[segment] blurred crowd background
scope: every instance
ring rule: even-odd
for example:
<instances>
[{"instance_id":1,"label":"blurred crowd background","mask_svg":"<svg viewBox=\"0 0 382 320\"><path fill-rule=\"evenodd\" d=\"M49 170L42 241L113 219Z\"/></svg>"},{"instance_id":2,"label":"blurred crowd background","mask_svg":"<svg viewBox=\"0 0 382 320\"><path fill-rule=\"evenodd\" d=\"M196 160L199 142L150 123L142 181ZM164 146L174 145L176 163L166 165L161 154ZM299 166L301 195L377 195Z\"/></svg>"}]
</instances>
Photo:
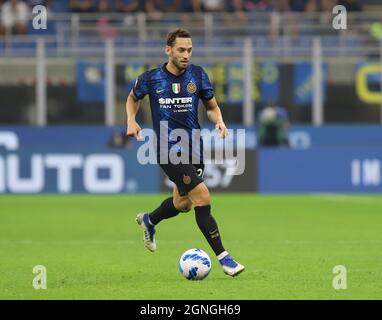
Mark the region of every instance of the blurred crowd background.
<instances>
[{"instance_id":1,"label":"blurred crowd background","mask_svg":"<svg viewBox=\"0 0 382 320\"><path fill-rule=\"evenodd\" d=\"M60 13L123 13L127 14L132 13L143 12L153 19L160 19L161 13L235 13L238 19L245 20L245 16L241 13L260 12L330 12L335 5L344 5L349 12L356 11L369 10L372 5L379 1L337 0L234 0L230 1L226 0L24 0L0 0L0 9L2 13L1 20L1 27L0 31L3 35L10 28L15 34L24 34L28 33L27 23L28 13L35 5L43 5L50 11ZM11 18L14 14L18 18Z\"/></svg>"},{"instance_id":2,"label":"blurred crowd background","mask_svg":"<svg viewBox=\"0 0 382 320\"><path fill-rule=\"evenodd\" d=\"M206 68L213 83L216 95L228 122L253 125L267 106L274 105L285 110L291 123L300 124L347 123L380 123L382 118L379 71L382 33L382 6L380 1L334 0L148 0L144 1L134 0L0 0L0 122L12 124L125 124L124 107L126 98L137 76L144 71L162 64L166 59L163 50L167 32L172 28L183 27L192 31L194 47L194 62ZM332 11L335 5L345 5L348 14L346 30L334 30L332 23L335 16ZM48 11L46 29L35 29L33 20L38 14L31 11L35 5L44 5ZM140 121L150 123L150 112L147 100L144 99ZM38 39L44 39L44 58L37 56ZM314 102L317 97L321 102L318 119L314 119ZM112 51L106 54L107 40L112 40ZM322 66L321 76L314 67L314 61ZM319 45L314 47L315 40L319 39ZM43 70L43 79L38 74ZM318 81L322 86L313 86ZM206 119L201 113L201 122ZM41 122L41 111L45 113Z\"/></svg>"}]
</instances>

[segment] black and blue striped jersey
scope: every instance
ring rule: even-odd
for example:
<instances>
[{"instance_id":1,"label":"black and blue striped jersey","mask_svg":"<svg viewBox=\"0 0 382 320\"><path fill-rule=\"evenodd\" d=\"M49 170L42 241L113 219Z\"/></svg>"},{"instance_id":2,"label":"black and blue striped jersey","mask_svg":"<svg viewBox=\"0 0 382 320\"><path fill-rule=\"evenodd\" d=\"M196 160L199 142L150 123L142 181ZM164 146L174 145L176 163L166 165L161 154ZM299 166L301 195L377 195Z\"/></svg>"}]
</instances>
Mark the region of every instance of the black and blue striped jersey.
<instances>
[{"instance_id":1,"label":"black and blue striped jersey","mask_svg":"<svg viewBox=\"0 0 382 320\"><path fill-rule=\"evenodd\" d=\"M157 148L158 159L160 153L167 152L163 147L166 143L169 151L174 145L179 146L178 141L171 140L171 132L177 129L184 129L188 134L188 146L194 146L191 151L180 146L180 151L203 161L203 147L201 137L196 132L200 132L200 125L198 121L198 107L200 99L206 102L214 97L213 89L207 74L202 67L190 64L181 75L177 76L169 72L165 63L162 67L147 71L138 77L133 88L133 93L138 99L142 99L145 95L149 95L153 127L158 139ZM163 136L159 133L167 131L168 135L167 141L163 141Z\"/></svg>"}]
</instances>

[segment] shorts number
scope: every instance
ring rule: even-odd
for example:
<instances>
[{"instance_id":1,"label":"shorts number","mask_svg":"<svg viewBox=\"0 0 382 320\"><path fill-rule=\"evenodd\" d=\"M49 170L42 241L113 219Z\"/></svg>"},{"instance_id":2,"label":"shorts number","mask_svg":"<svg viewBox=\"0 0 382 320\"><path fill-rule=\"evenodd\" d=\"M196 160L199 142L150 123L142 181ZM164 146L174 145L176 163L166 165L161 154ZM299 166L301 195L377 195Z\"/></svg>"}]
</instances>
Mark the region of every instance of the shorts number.
<instances>
[{"instance_id":1,"label":"shorts number","mask_svg":"<svg viewBox=\"0 0 382 320\"><path fill-rule=\"evenodd\" d=\"M201 168L197 169L197 175L200 177L204 176L203 175L203 170L204 169Z\"/></svg>"}]
</instances>

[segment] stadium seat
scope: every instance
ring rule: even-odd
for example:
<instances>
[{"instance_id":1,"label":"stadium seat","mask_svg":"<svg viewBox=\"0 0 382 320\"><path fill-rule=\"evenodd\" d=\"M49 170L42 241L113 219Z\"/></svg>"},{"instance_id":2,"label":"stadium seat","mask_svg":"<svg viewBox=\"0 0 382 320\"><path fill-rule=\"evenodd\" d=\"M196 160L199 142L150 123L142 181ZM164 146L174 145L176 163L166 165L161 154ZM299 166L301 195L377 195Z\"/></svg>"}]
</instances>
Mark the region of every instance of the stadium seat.
<instances>
[{"instance_id":1,"label":"stadium seat","mask_svg":"<svg viewBox=\"0 0 382 320\"><path fill-rule=\"evenodd\" d=\"M57 12L69 12L70 10L69 5L69 1L52 1L52 3L51 7L52 11Z\"/></svg>"}]
</instances>

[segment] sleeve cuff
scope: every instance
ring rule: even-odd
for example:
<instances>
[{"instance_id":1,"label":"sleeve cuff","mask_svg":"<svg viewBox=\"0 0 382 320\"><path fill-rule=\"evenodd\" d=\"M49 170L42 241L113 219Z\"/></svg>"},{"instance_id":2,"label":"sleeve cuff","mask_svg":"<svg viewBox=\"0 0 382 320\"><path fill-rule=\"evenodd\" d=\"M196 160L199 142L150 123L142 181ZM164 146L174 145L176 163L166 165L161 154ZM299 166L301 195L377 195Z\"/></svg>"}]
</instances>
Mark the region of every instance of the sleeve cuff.
<instances>
[{"instance_id":1,"label":"sleeve cuff","mask_svg":"<svg viewBox=\"0 0 382 320\"><path fill-rule=\"evenodd\" d=\"M134 86L132 90L132 91L135 96L138 100L140 100L144 97L143 96L139 96L136 92Z\"/></svg>"},{"instance_id":2,"label":"sleeve cuff","mask_svg":"<svg viewBox=\"0 0 382 320\"><path fill-rule=\"evenodd\" d=\"M210 97L206 98L202 98L203 101L208 101L212 99L213 97L214 99L214 95L213 95Z\"/></svg>"}]
</instances>

